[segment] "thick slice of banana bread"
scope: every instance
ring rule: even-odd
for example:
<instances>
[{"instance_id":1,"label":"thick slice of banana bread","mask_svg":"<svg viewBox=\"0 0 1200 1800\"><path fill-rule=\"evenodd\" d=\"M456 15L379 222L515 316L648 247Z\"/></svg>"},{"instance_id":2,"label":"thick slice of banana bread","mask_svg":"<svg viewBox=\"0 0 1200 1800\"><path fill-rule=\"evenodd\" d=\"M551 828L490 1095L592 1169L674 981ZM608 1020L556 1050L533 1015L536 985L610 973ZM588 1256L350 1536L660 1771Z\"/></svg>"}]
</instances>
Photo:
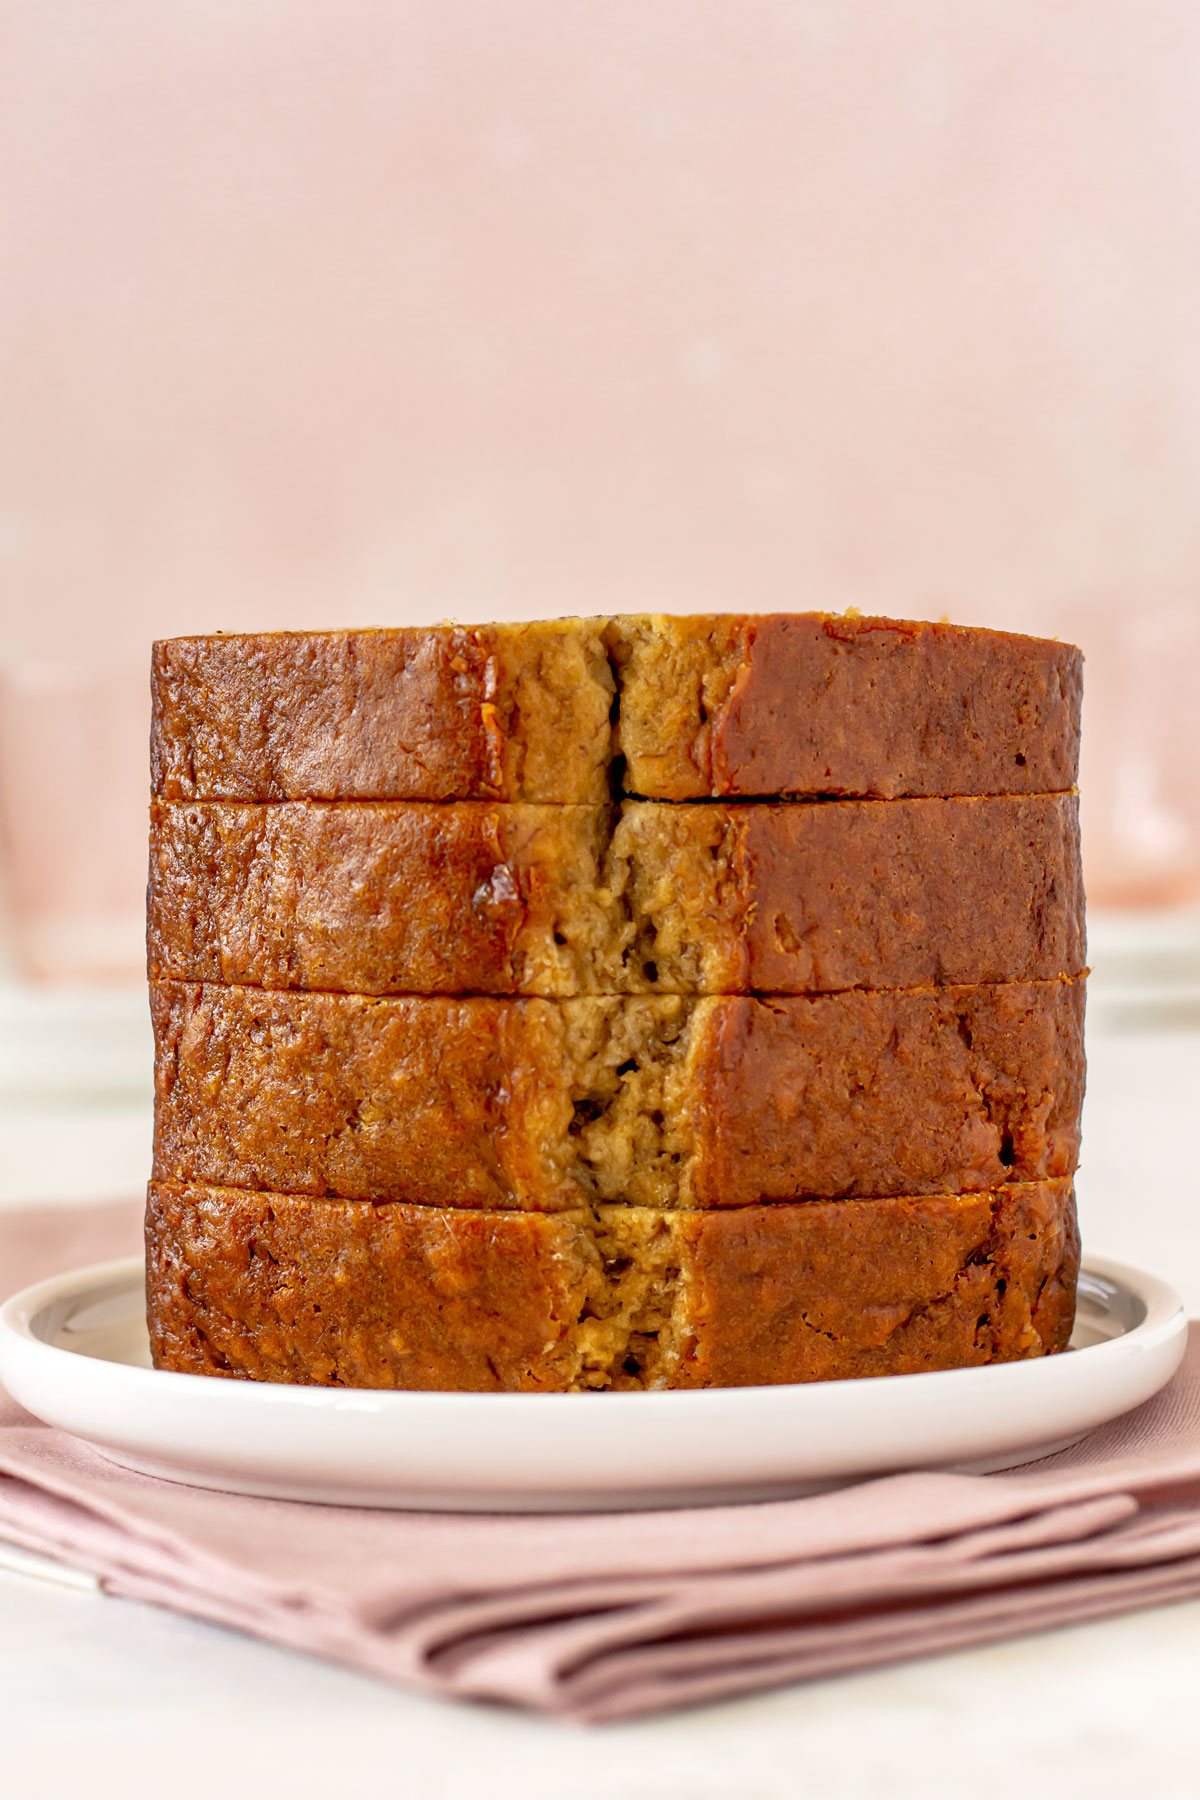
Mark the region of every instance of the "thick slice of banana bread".
<instances>
[{"instance_id":1,"label":"thick slice of banana bread","mask_svg":"<svg viewBox=\"0 0 1200 1800\"><path fill-rule=\"evenodd\" d=\"M411 802L157 803L152 809L148 940L151 977L367 993L619 994L629 992L806 992L1048 978L1081 973L1085 955L1077 800L1060 795L733 805L626 802L622 808Z\"/></svg>"},{"instance_id":2,"label":"thick slice of banana bread","mask_svg":"<svg viewBox=\"0 0 1200 1800\"><path fill-rule=\"evenodd\" d=\"M611 1207L548 1215L456 1211L152 1183L147 1214L147 1292L152 1352L159 1368L270 1381L380 1388L544 1391L735 1386L909 1373L1033 1357L1065 1349L1073 1317L1078 1248L1071 1183L1063 1179L969 1195L821 1201L712 1214Z\"/></svg>"},{"instance_id":3,"label":"thick slice of banana bread","mask_svg":"<svg viewBox=\"0 0 1200 1800\"><path fill-rule=\"evenodd\" d=\"M468 1208L572 1209L583 1200L688 1208L734 1207L806 1196L967 1191L1069 1174L1076 1165L1082 1095L1084 982L1077 980L806 997L512 999L380 998L167 983L151 987L156 1043L155 1175L157 1179Z\"/></svg>"},{"instance_id":4,"label":"thick slice of banana bread","mask_svg":"<svg viewBox=\"0 0 1200 1800\"><path fill-rule=\"evenodd\" d=\"M152 774L159 797L270 800L293 798L494 799L591 804L620 791L668 801L724 795L937 795L1050 792L1071 789L1077 773L1081 659L1074 647L1010 634L950 626L820 614L570 619L538 624L180 638L154 646Z\"/></svg>"}]
</instances>

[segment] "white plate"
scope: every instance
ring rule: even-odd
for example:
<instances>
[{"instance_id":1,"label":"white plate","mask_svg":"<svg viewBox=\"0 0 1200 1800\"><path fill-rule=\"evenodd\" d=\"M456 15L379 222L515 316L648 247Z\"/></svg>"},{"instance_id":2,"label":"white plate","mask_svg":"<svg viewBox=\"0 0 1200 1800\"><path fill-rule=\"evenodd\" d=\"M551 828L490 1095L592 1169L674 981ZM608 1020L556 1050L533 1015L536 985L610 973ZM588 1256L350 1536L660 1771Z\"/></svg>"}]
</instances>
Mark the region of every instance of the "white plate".
<instances>
[{"instance_id":1,"label":"white plate","mask_svg":"<svg viewBox=\"0 0 1200 1800\"><path fill-rule=\"evenodd\" d=\"M332 1504L470 1511L562 1511L702 1504L791 1494L863 1476L921 1466L1004 1467L1068 1442L1153 1396L1175 1372L1183 1354L1187 1322L1180 1299L1163 1281L1125 1266L1091 1260L1081 1277L1073 1352L1053 1358L891 1378L738 1389L610 1394L462 1394L287 1386L155 1371L149 1366L140 1262L131 1259L83 1270L28 1288L0 1308L0 1382L32 1414L89 1442L123 1466L201 1487Z\"/></svg>"}]
</instances>

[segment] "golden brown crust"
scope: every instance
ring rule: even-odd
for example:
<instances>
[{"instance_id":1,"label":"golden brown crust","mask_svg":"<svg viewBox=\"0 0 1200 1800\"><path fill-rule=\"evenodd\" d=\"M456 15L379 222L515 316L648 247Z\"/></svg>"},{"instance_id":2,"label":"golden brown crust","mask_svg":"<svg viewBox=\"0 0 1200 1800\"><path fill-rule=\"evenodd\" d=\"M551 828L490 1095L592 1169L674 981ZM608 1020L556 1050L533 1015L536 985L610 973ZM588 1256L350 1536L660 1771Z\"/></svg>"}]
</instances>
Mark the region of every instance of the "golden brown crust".
<instances>
[{"instance_id":1,"label":"golden brown crust","mask_svg":"<svg viewBox=\"0 0 1200 1800\"><path fill-rule=\"evenodd\" d=\"M957 1367L1064 1350L1073 1324L1079 1246L1070 1182L1013 1185L994 1194L814 1202L812 1215L803 1207L762 1208L705 1216L693 1241L696 1270L704 1289L705 1311L696 1327L704 1352L697 1375L675 1385L740 1386L765 1379L760 1371L778 1367L784 1380L825 1380Z\"/></svg>"},{"instance_id":2,"label":"golden brown crust","mask_svg":"<svg viewBox=\"0 0 1200 1800\"><path fill-rule=\"evenodd\" d=\"M1073 1314L1078 1248L1071 1183L1062 1180L975 1195L812 1202L711 1215L608 1208L548 1216L447 1211L151 1183L147 1215L147 1290L152 1352L159 1368L238 1378L379 1388L559 1391L572 1388L737 1386L918 1372L1036 1356L1065 1349Z\"/></svg>"},{"instance_id":3,"label":"golden brown crust","mask_svg":"<svg viewBox=\"0 0 1200 1800\"><path fill-rule=\"evenodd\" d=\"M559 803L603 801L618 778L628 793L670 800L753 794L936 795L1051 792L1071 789L1077 770L1081 656L1070 646L1008 634L899 621L797 614L564 620L544 624L186 638L161 642L153 651L153 789L159 797L270 800L292 798L499 799Z\"/></svg>"},{"instance_id":4,"label":"golden brown crust","mask_svg":"<svg viewBox=\"0 0 1200 1800\"><path fill-rule=\"evenodd\" d=\"M603 865L612 822L611 808L495 803L296 802L273 805L194 802L152 806L148 933L150 976L362 993L497 993L614 990L606 976L619 980L628 933L624 909L603 884Z\"/></svg>"},{"instance_id":5,"label":"golden brown crust","mask_svg":"<svg viewBox=\"0 0 1200 1800\"><path fill-rule=\"evenodd\" d=\"M164 798L220 797L265 800L312 797L425 799L496 798L554 803L597 802L608 798L613 680L598 621L575 620L517 625L454 626L341 632L226 635L172 639L155 643L152 662L152 789Z\"/></svg>"},{"instance_id":6,"label":"golden brown crust","mask_svg":"<svg viewBox=\"0 0 1200 1800\"><path fill-rule=\"evenodd\" d=\"M804 794L895 797L1048 792L1071 789L1077 777L1083 657L1073 646L1011 634L938 624L863 617L800 614L616 620L608 635L617 666L620 697L618 745L626 760L625 787L630 793L671 800L713 796Z\"/></svg>"},{"instance_id":7,"label":"golden brown crust","mask_svg":"<svg viewBox=\"0 0 1200 1800\"><path fill-rule=\"evenodd\" d=\"M626 992L816 992L1074 976L1085 966L1076 797L1061 795L760 805L626 803L622 809L471 803L157 803L152 809L148 940L151 977L364 993L616 994Z\"/></svg>"},{"instance_id":8,"label":"golden brown crust","mask_svg":"<svg viewBox=\"0 0 1200 1800\"><path fill-rule=\"evenodd\" d=\"M157 1051L155 1175L160 1179L472 1208L569 1209L591 1199L688 1208L734 1207L813 1194L894 1194L972 1190L1068 1174L1076 1167L1083 1074L1083 982L1053 982L819 996L531 1000L305 994L165 983L151 988Z\"/></svg>"},{"instance_id":9,"label":"golden brown crust","mask_svg":"<svg viewBox=\"0 0 1200 1800\"><path fill-rule=\"evenodd\" d=\"M570 1330L583 1308L598 1264L584 1221L575 1215L456 1213L457 1226L436 1210L298 1200L294 1197L150 1184L147 1214L147 1300L155 1366L200 1373L241 1375L256 1379L361 1386L551 1388L566 1385Z\"/></svg>"}]
</instances>

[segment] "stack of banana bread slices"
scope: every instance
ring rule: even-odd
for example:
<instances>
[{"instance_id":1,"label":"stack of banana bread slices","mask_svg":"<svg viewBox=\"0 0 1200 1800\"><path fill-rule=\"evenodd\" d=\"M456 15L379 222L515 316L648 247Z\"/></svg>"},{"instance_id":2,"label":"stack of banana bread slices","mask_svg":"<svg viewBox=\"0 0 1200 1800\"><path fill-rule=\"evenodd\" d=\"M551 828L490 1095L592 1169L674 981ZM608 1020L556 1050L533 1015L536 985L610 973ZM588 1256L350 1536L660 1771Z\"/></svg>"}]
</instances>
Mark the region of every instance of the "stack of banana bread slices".
<instances>
[{"instance_id":1,"label":"stack of banana bread slices","mask_svg":"<svg viewBox=\"0 0 1200 1800\"><path fill-rule=\"evenodd\" d=\"M159 1367L256 1379L377 1387L563 1390L741 1385L910 1372L1040 1355L1066 1346L1079 1256L1072 1190L1083 1088L1084 944L1076 795L1081 658L1071 646L986 631L852 616L570 619L540 624L178 639L155 646L149 940L158 1105L147 1224L149 1325Z\"/></svg>"}]
</instances>

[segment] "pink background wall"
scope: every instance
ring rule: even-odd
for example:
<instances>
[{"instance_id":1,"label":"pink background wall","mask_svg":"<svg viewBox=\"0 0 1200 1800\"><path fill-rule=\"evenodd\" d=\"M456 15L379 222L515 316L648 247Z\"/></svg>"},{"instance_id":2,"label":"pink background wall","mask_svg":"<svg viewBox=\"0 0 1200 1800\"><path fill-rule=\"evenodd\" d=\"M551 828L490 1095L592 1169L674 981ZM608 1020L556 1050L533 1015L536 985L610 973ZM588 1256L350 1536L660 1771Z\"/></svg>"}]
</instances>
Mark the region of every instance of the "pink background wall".
<instances>
[{"instance_id":1,"label":"pink background wall","mask_svg":"<svg viewBox=\"0 0 1200 1800\"><path fill-rule=\"evenodd\" d=\"M1093 715L1089 790L1092 888L1100 899L1188 900L1198 888L1200 612L1200 8L1156 0L429 0L6 0L0 20L0 814L7 837L9 908L83 966L126 962L141 881L141 681L148 638L177 631L607 610L858 606L1075 635L1089 650Z\"/></svg>"}]
</instances>

